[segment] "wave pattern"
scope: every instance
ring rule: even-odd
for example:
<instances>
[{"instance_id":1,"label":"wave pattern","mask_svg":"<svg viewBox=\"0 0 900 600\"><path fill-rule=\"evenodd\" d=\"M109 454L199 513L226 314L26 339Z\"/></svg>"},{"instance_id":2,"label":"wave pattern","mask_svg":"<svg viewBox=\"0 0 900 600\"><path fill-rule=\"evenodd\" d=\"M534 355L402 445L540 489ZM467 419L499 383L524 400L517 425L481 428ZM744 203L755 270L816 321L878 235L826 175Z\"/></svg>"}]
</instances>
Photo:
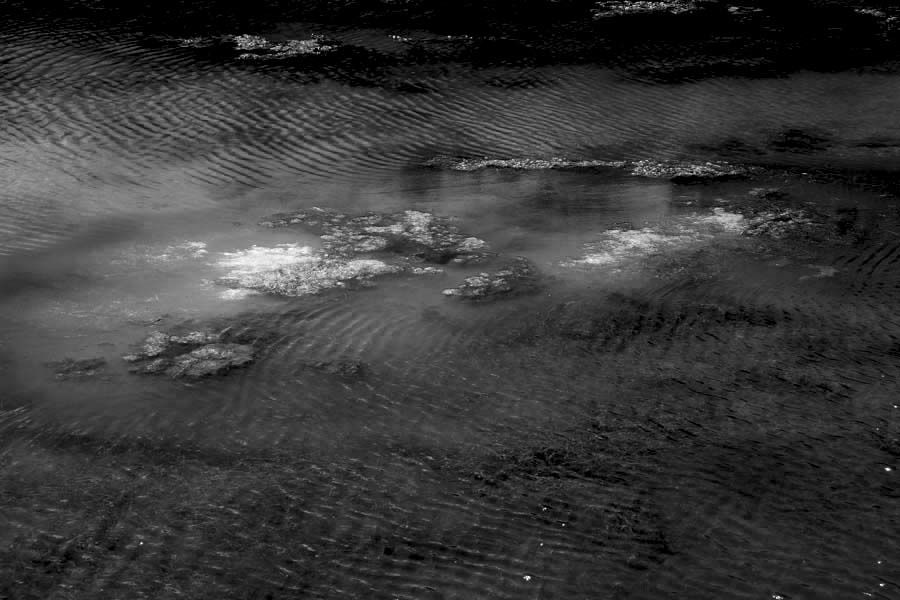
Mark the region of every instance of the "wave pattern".
<instances>
[{"instance_id":1,"label":"wave pattern","mask_svg":"<svg viewBox=\"0 0 900 600\"><path fill-rule=\"evenodd\" d=\"M714 141L763 106L762 126L743 145L763 144L778 126L768 127L765 122L799 122L813 111L827 116L839 108L818 102L812 107L806 99L827 97L841 85L826 78L787 84L776 82L749 89L744 83L712 81L672 88L624 82L609 74L574 67L554 68L548 85L510 89L482 86L485 76L449 66L436 76L439 84L428 94L410 94L372 86L353 87L327 79L312 84L307 73L276 70L248 63L220 64L199 61L183 48L149 47L127 30L98 31L55 23L12 25L0 35L4 51L1 101L6 120L0 141L22 187L17 193L55 198L79 191L79 210L105 212L136 208L163 195L178 195L178 207L200 206L215 188L267 186L278 182L340 180L370 181L382 179L398 169L438 154L514 156L549 156L587 150L600 160L666 159L698 141L690 132L702 130ZM392 76L400 79L422 77L420 72L399 68ZM522 75L549 78L538 68L523 69ZM893 90L875 89L865 97L882 97Z\"/></svg>"},{"instance_id":2,"label":"wave pattern","mask_svg":"<svg viewBox=\"0 0 900 600\"><path fill-rule=\"evenodd\" d=\"M42 23L10 25L0 33L0 108L6 118L0 130L0 278L3 307L0 372L9 387L0 398L0 518L0 596L114 598L308 597L313 598L635 598L888 597L897 590L898 523L896 386L900 372L900 324L895 315L900 253L889 223L855 246L799 249L795 263L778 262L779 244L727 234L634 260L633 272L567 275L551 271L564 258L531 240L552 215L561 230L578 220L578 236L598 223L632 230L625 220L665 219L674 203L712 202L745 183L685 187L548 173L408 173L433 156L571 156L584 152L597 160L666 160L691 144L714 141L754 116L751 145L822 108L826 121L845 108L818 105L843 84L837 76L775 82L713 81L681 86L653 86L578 67L473 74L459 65L428 72L428 93L406 94L397 87L356 86L262 65L203 62L182 48L149 48L132 32ZM256 222L258 210L320 204L381 211L413 206L461 212L490 233L516 228L549 284L540 295L467 305L440 295L478 268L447 266L443 274L382 278L375 287L304 298L260 300L253 311L197 320L258 341L257 362L213 381L191 382L133 376L120 358L134 341L179 320L157 310L157 291L104 266L91 278L28 295L17 304L5 296L55 254L79 256L105 243L128 242L148 223L151 250L194 239L212 256L251 236L240 222ZM152 297L120 323L90 326L64 307L92 284L91 302L106 292ZM50 353L105 354L102 376L80 382L58 378L40 361ZM591 192L591 207L569 214L584 198L555 198L556 175ZM240 228L240 236L196 237L191 219ZM203 256L183 256L191 276L214 277ZM546 80L546 85L504 87L487 83L499 77ZM880 80L865 91L876 99L894 84ZM177 288L173 265L153 275ZM194 303L197 286L181 290L178 302ZM648 203L634 214L628 201Z\"/></svg>"}]
</instances>

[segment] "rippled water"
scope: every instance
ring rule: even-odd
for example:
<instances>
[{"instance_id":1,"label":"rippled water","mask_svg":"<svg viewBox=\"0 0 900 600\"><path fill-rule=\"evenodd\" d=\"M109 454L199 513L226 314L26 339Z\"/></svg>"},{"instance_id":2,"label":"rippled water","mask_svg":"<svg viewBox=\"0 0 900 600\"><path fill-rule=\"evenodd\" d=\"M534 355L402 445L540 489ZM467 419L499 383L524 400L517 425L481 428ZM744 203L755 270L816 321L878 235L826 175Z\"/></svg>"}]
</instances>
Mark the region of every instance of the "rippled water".
<instances>
[{"instance_id":1,"label":"rippled water","mask_svg":"<svg viewBox=\"0 0 900 600\"><path fill-rule=\"evenodd\" d=\"M900 505L898 496L900 333L900 206L892 190L900 148L897 74L799 73L783 79L716 79L662 86L591 66L474 68L455 62L389 70L377 84L355 85L341 73L312 78L301 70L240 61L211 61L127 29L97 30L80 23L8 23L0 32L0 173L0 474L0 596L12 598L299 598L891 598L900 593ZM487 304L458 303L440 293L482 267L447 267L442 275L386 277L371 288L303 297L223 296L221 260L248 248L321 244L313 233L256 226L264 216L311 206L352 213L414 210L455 218L460 230L487 241L497 253L530 258L547 280L540 293ZM218 379L190 382L132 375L121 358L153 330L212 326L259 332L267 348L253 365ZM695 186L631 175L622 169L453 171L423 167L434 156L624 160L727 160L772 166L754 178ZM741 236L729 223L758 187L779 187L794 205L852 217L852 236L826 243ZM94 376L58 378L45 362L104 357L108 364ZM331 31L335 37L389 51L399 42L382 31ZM361 366L361 371L333 372L315 367L332 360ZM313 31L290 24L281 34L301 38Z\"/></svg>"}]
</instances>

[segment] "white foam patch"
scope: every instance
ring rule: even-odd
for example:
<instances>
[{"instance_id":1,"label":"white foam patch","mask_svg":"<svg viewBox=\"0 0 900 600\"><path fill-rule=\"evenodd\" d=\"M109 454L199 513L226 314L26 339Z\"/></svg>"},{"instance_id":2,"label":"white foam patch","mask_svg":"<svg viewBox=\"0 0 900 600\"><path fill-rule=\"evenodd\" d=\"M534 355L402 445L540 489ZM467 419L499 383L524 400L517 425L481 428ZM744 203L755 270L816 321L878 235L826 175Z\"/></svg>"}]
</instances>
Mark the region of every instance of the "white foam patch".
<instances>
[{"instance_id":1,"label":"white foam patch","mask_svg":"<svg viewBox=\"0 0 900 600\"><path fill-rule=\"evenodd\" d=\"M399 272L401 268L373 259L346 260L327 258L310 247L296 244L282 244L275 247L263 247L255 246L243 251L225 253L217 265L230 270L220 279L224 283L239 288L264 291L290 296L314 294L326 289L345 286L349 281L365 282L375 276Z\"/></svg>"},{"instance_id":2,"label":"white foam patch","mask_svg":"<svg viewBox=\"0 0 900 600\"><path fill-rule=\"evenodd\" d=\"M614 266L626 260L644 257L687 246L700 241L712 239L716 234L729 233L740 233L746 225L744 217L737 213L731 213L717 207L711 214L689 216L668 225L664 228L645 228L637 230L609 230L603 233L600 240L585 245L585 255L577 259L566 260L561 265L570 267L585 266Z\"/></svg>"},{"instance_id":3,"label":"white foam patch","mask_svg":"<svg viewBox=\"0 0 900 600\"><path fill-rule=\"evenodd\" d=\"M742 214L728 212L721 208L715 208L712 215L699 216L693 218L694 223L710 227L714 229L730 232L739 232L743 230L746 225L746 221Z\"/></svg>"},{"instance_id":4,"label":"white foam patch","mask_svg":"<svg viewBox=\"0 0 900 600\"><path fill-rule=\"evenodd\" d=\"M674 247L688 243L696 238L690 235L666 235L649 228L638 230L610 230L604 233L604 240L590 244L586 246L587 254L581 258L565 262L564 266L595 266L614 265L626 259L656 253Z\"/></svg>"},{"instance_id":5,"label":"white foam patch","mask_svg":"<svg viewBox=\"0 0 900 600\"><path fill-rule=\"evenodd\" d=\"M217 265L231 269L229 275L237 277L247 274L257 273L294 265L316 261L315 250L309 246L302 246L298 244L281 244L275 247L265 247L253 246L246 250L234 252L224 252L223 257Z\"/></svg>"},{"instance_id":6,"label":"white foam patch","mask_svg":"<svg viewBox=\"0 0 900 600\"><path fill-rule=\"evenodd\" d=\"M219 297L225 300L240 300L250 296L259 295L257 290L242 288L230 288L220 292Z\"/></svg>"}]
</instances>

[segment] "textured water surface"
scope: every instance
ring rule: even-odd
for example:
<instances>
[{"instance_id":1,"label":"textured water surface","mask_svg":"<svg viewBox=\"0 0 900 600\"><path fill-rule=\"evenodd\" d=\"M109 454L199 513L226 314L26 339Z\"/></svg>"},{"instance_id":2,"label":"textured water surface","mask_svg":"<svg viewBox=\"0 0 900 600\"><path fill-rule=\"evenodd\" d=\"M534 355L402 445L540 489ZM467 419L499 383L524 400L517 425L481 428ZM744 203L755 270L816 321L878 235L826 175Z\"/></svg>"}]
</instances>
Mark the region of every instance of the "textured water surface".
<instances>
[{"instance_id":1,"label":"textured water surface","mask_svg":"<svg viewBox=\"0 0 900 600\"><path fill-rule=\"evenodd\" d=\"M664 86L593 66L402 64L364 81L335 72L213 58L128 28L98 30L79 22L9 22L0 32L0 174L0 598L891 598L899 594L900 318L900 207L895 192L900 129L895 103L900 81L893 73L798 73L779 79L715 79ZM490 247L487 262L431 264L433 271L381 274L364 284L281 298L222 284L232 268L283 268L317 253L328 240L305 227L263 227L258 221L312 206L347 214L435 214ZM254 363L219 377L196 380L132 374L123 358L152 333L202 331L244 336L257 345ZM441 292L520 256L541 275L537 289L488 302L466 302ZM748 177L693 184L669 181L672 164L746 165ZM329 35L387 52L403 42L387 30L329 31ZM289 24L277 34L300 40L317 33L312 26Z\"/></svg>"}]
</instances>

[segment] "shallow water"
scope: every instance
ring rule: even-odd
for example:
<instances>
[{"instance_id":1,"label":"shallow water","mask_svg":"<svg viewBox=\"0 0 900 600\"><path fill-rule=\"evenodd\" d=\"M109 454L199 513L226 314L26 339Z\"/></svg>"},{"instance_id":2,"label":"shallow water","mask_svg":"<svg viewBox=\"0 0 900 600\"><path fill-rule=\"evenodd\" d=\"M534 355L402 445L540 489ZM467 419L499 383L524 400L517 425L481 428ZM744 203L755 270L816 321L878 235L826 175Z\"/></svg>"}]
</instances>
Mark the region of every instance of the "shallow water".
<instances>
[{"instance_id":1,"label":"shallow water","mask_svg":"<svg viewBox=\"0 0 900 600\"><path fill-rule=\"evenodd\" d=\"M398 69L386 78L428 93L405 93L400 85L351 86L340 76L312 80L297 69L204 60L172 46L151 47L137 30L95 30L82 23L10 23L2 29L0 247L0 520L0 594L7 597L748 598L892 597L900 593L897 378L900 373L900 210L890 187L852 185L853 178L811 177L824 168L895 176L900 140L897 74L801 73L782 79L716 79L680 85L653 85L592 66L503 67L475 70L457 63ZM487 304L463 304L440 294L483 267L446 265L443 274L383 277L372 288L293 298L224 295L222 259L250 248L321 244L311 232L258 227L261 218L311 205L352 213L415 210L456 218L460 231L487 241L496 253L529 258L547 279L540 293ZM187 324L263 331L268 347L253 365L218 379L190 382L130 374L122 358L151 331ZM750 179L693 186L634 176L620 169L451 171L422 167L433 156L550 157L608 160L723 159L778 166ZM786 204L853 216L854 237L830 244L741 236L738 210L758 187L776 187L790 194ZM44 363L70 357L108 360L96 376L60 379ZM346 375L315 368L322 361L360 361L362 373ZM332 32L390 49L387 31ZM791 130L809 132L818 142L791 146ZM309 27L286 24L282 31L302 39Z\"/></svg>"}]
</instances>

